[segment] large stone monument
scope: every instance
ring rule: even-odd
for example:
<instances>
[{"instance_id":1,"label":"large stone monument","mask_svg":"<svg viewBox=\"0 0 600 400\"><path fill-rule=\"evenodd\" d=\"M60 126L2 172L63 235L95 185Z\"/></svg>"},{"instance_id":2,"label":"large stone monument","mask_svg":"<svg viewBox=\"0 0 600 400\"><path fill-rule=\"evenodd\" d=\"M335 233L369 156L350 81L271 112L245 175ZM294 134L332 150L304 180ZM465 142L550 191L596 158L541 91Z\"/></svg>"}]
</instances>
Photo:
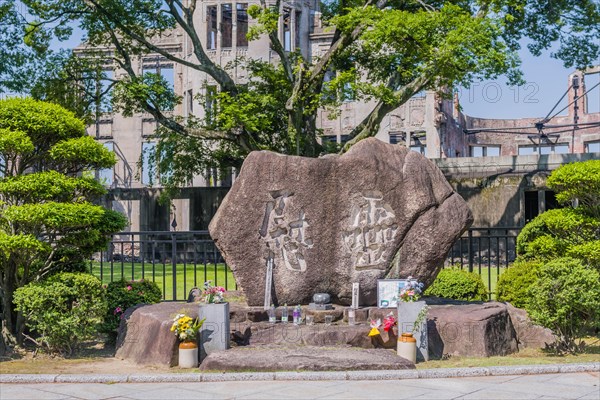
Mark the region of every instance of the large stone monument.
<instances>
[{"instance_id":1,"label":"large stone monument","mask_svg":"<svg viewBox=\"0 0 600 400\"><path fill-rule=\"evenodd\" d=\"M377 279L414 277L428 284L433 281L453 243L472 222L472 215L464 200L455 192L435 165L423 156L402 146L386 144L373 138L361 141L342 156L332 155L316 159L282 155L265 151L251 153L245 161L238 177L209 226L210 233L234 274L239 287L244 291L249 305L262 305L265 297L265 275L267 260L273 258L273 299L275 303L286 304L308 303L315 292L331 293L333 302L350 305L353 282L359 282L361 305L371 305L376 303Z\"/></svg>"}]
</instances>

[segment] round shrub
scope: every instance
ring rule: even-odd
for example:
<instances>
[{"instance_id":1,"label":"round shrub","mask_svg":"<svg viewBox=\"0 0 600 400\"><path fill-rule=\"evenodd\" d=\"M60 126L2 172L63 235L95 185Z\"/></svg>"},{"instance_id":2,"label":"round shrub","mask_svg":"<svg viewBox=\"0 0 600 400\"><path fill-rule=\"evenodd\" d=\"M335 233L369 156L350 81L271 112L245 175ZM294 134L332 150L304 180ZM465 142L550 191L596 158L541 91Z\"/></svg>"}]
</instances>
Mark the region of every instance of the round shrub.
<instances>
[{"instance_id":1,"label":"round shrub","mask_svg":"<svg viewBox=\"0 0 600 400\"><path fill-rule=\"evenodd\" d=\"M31 283L15 290L14 301L17 309L22 312L27 326L33 331L39 335L38 343L53 352L58 352L64 354L71 354L83 340L91 339L97 334L98 326L101 322L106 311L106 305L103 288L99 279L90 274L65 272L54 275L45 281Z\"/></svg>"},{"instance_id":2,"label":"round shrub","mask_svg":"<svg viewBox=\"0 0 600 400\"><path fill-rule=\"evenodd\" d=\"M486 301L488 297L488 293L484 284L481 278L478 274L455 268L445 268L440 271L432 285L425 291L425 295L435 296L445 298L467 301Z\"/></svg>"},{"instance_id":3,"label":"round shrub","mask_svg":"<svg viewBox=\"0 0 600 400\"><path fill-rule=\"evenodd\" d=\"M108 306L102 327L102 331L111 335L111 340L114 340L122 317L126 309L139 304L152 304L160 302L162 298L161 290L155 282L147 280L131 281L121 280L109 283L106 288L106 297Z\"/></svg>"},{"instance_id":4,"label":"round shrub","mask_svg":"<svg viewBox=\"0 0 600 400\"><path fill-rule=\"evenodd\" d=\"M594 329L600 328L600 274L593 268L584 266L579 260L568 258L560 258L544 264L539 271L539 277L530 289L530 299L528 303L527 310L533 321L553 331L557 338L557 344L556 351L576 353L580 347L575 341L585 336Z\"/></svg>"},{"instance_id":5,"label":"round shrub","mask_svg":"<svg viewBox=\"0 0 600 400\"><path fill-rule=\"evenodd\" d=\"M539 269L542 263L533 261L528 262L522 261L515 263L503 273L501 274L497 284L497 297L498 301L510 302L513 306L520 308L526 308L529 297L529 288L537 279Z\"/></svg>"},{"instance_id":6,"label":"round shrub","mask_svg":"<svg viewBox=\"0 0 600 400\"><path fill-rule=\"evenodd\" d=\"M584 244L574 246L568 250L567 255L569 257L576 258L582 260L586 264L597 269L600 273L600 240L594 240L596 241L591 241Z\"/></svg>"},{"instance_id":7,"label":"round shrub","mask_svg":"<svg viewBox=\"0 0 600 400\"><path fill-rule=\"evenodd\" d=\"M589 215L584 208L562 208L549 210L537 216L522 229L517 238L517 252L520 258L531 259L550 260L562 256L570 247L583 244L590 241L597 240L597 236L600 229L600 219Z\"/></svg>"}]
</instances>

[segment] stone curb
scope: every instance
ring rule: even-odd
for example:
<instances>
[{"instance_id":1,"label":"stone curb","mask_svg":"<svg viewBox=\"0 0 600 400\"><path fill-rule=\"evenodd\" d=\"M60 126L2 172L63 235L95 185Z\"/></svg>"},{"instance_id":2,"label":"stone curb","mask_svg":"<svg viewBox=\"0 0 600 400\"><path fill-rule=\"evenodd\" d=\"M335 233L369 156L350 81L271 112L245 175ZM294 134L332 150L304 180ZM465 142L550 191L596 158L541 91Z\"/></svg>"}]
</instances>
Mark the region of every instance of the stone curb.
<instances>
[{"instance_id":1,"label":"stone curb","mask_svg":"<svg viewBox=\"0 0 600 400\"><path fill-rule=\"evenodd\" d=\"M103 374L0 374L0 383L139 383L143 382L154 383L199 382L256 381L311 381L334 380L393 380L491 376L512 375L528 375L560 373L600 372L600 363L583 363L575 364L528 365L463 368L449 368L414 370L329 371L285 372L254 372L232 373L182 373L160 374L135 374L127 375Z\"/></svg>"}]
</instances>

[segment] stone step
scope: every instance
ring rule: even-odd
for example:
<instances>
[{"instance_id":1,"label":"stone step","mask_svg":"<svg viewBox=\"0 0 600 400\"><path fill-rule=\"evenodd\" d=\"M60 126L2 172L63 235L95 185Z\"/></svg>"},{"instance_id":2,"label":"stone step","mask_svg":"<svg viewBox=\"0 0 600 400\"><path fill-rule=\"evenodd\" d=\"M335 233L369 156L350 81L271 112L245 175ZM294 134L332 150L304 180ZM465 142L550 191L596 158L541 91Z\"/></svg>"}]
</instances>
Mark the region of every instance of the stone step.
<instances>
[{"instance_id":1,"label":"stone step","mask_svg":"<svg viewBox=\"0 0 600 400\"><path fill-rule=\"evenodd\" d=\"M200 369L204 371L304 371L336 371L359 370L390 370L415 369L415 365L411 362L396 355L395 351L383 349L364 349L347 346L328 347L318 346L289 345L257 345L233 348L229 350L211 353L202 363Z\"/></svg>"}]
</instances>

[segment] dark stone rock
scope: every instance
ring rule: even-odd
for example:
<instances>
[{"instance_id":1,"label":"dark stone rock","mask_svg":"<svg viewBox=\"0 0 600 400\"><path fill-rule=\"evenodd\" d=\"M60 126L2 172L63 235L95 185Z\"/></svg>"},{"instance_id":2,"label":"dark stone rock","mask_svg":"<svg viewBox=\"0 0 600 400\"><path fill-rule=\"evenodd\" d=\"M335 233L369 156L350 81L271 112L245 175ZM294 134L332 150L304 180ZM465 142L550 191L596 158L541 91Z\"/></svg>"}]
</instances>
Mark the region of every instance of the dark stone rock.
<instances>
[{"instance_id":1,"label":"dark stone rock","mask_svg":"<svg viewBox=\"0 0 600 400\"><path fill-rule=\"evenodd\" d=\"M275 304L308 304L314 293L330 293L334 303L348 305L351 301L352 282L359 282L361 305L371 305L376 303L377 279L413 276L428 285L434 280L452 244L472 222L472 215L463 199L455 193L442 174L430 160L401 146L389 145L372 138L359 142L347 154L316 159L280 155L270 152L253 152L247 158L236 181L211 222L209 230L245 294L249 305L262 305L264 300L266 262L272 254L274 261L273 279Z\"/></svg>"},{"instance_id":2,"label":"dark stone rock","mask_svg":"<svg viewBox=\"0 0 600 400\"><path fill-rule=\"evenodd\" d=\"M229 312L230 322L235 323L241 322L245 322L247 319L247 310L245 307L235 304L231 304L230 302L230 308Z\"/></svg>"},{"instance_id":3,"label":"dark stone rock","mask_svg":"<svg viewBox=\"0 0 600 400\"><path fill-rule=\"evenodd\" d=\"M349 347L324 347L302 346L288 344L284 345L253 346L233 348L227 351L216 352L208 356L199 367L202 371L291 371L298 370L311 371L377 370L389 370L414 369L415 365L411 362L396 355L394 351L382 349L357 349Z\"/></svg>"},{"instance_id":4,"label":"dark stone rock","mask_svg":"<svg viewBox=\"0 0 600 400\"><path fill-rule=\"evenodd\" d=\"M430 358L441 358L446 355L474 357L502 356L518 351L516 333L505 305L497 302L479 304L443 305L431 306L428 313L428 336Z\"/></svg>"},{"instance_id":5,"label":"dark stone rock","mask_svg":"<svg viewBox=\"0 0 600 400\"><path fill-rule=\"evenodd\" d=\"M313 323L324 323L326 315L332 316L332 321L338 321L343 319L344 312L345 308L340 306L333 306L333 309L329 310L315 310L308 308L303 308L305 315L313 315Z\"/></svg>"},{"instance_id":6,"label":"dark stone rock","mask_svg":"<svg viewBox=\"0 0 600 400\"><path fill-rule=\"evenodd\" d=\"M198 305L191 303L179 303L165 302L156 304L137 306L126 310L118 332L115 357L129 360L142 365L153 365L174 366L178 364L178 354L177 350L179 342L174 333L170 331L172 321L176 314L183 312L193 318L198 317Z\"/></svg>"},{"instance_id":7,"label":"dark stone rock","mask_svg":"<svg viewBox=\"0 0 600 400\"><path fill-rule=\"evenodd\" d=\"M282 344L324 346L349 345L365 348L372 348L371 340L368 336L370 329L369 324L363 324L350 326L346 324L333 324L328 326L321 323L317 323L313 325L299 325L279 323L274 324L268 323L254 323L250 324L237 324L231 328L242 332L249 327L251 328L250 345L263 344L270 344L277 345Z\"/></svg>"},{"instance_id":8,"label":"dark stone rock","mask_svg":"<svg viewBox=\"0 0 600 400\"><path fill-rule=\"evenodd\" d=\"M508 303L505 303L509 314L517 335L519 347L522 348L544 348L548 345L555 343L556 339L551 330L535 324L529 318L527 311L515 307Z\"/></svg>"},{"instance_id":9,"label":"dark stone rock","mask_svg":"<svg viewBox=\"0 0 600 400\"><path fill-rule=\"evenodd\" d=\"M193 287L190 291L188 295L188 298L187 302L190 303L197 302L201 301L202 295L202 290L197 287Z\"/></svg>"},{"instance_id":10,"label":"dark stone rock","mask_svg":"<svg viewBox=\"0 0 600 400\"><path fill-rule=\"evenodd\" d=\"M251 308L253 309L248 310L246 316L247 314L247 320L253 322L259 322L268 321L269 317L268 312L262 309L255 308Z\"/></svg>"}]
</instances>

